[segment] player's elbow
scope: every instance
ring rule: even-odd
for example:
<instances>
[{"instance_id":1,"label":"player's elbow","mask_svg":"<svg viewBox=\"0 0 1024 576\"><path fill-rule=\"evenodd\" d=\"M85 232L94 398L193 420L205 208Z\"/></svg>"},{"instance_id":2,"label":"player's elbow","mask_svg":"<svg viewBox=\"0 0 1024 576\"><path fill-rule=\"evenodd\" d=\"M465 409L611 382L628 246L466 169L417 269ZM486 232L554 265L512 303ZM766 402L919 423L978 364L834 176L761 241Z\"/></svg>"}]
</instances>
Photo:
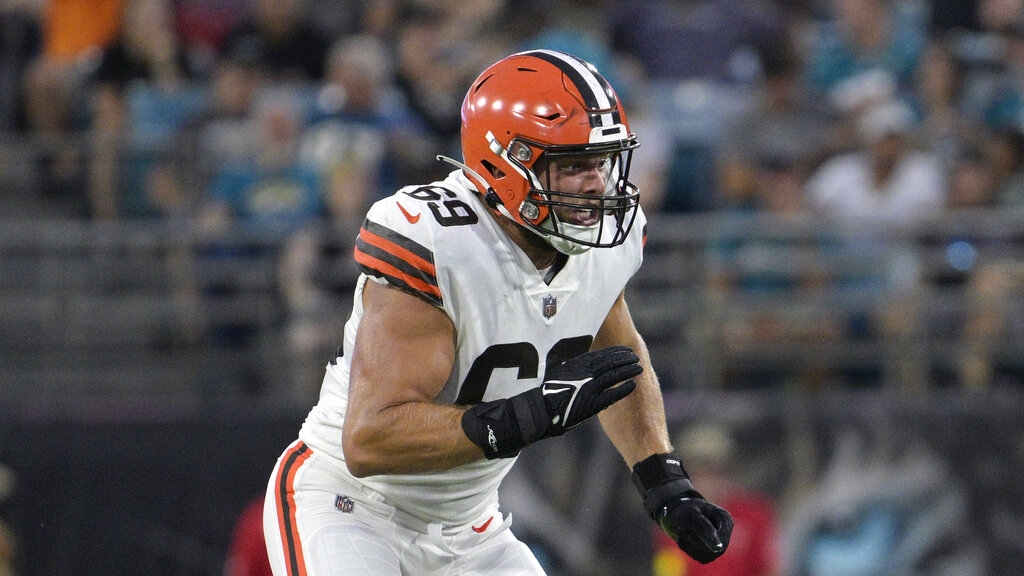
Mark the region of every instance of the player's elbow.
<instances>
[{"instance_id":1,"label":"player's elbow","mask_svg":"<svg viewBox=\"0 0 1024 576\"><path fill-rule=\"evenodd\" d=\"M357 478L364 478L379 473L374 471L373 464L364 459L348 457L346 454L346 465L351 475Z\"/></svg>"},{"instance_id":2,"label":"player's elbow","mask_svg":"<svg viewBox=\"0 0 1024 576\"><path fill-rule=\"evenodd\" d=\"M346 425L343 437L342 444L346 465L350 473L357 478L361 478L381 473L379 458L379 450L373 448L372 432L363 427Z\"/></svg>"}]
</instances>

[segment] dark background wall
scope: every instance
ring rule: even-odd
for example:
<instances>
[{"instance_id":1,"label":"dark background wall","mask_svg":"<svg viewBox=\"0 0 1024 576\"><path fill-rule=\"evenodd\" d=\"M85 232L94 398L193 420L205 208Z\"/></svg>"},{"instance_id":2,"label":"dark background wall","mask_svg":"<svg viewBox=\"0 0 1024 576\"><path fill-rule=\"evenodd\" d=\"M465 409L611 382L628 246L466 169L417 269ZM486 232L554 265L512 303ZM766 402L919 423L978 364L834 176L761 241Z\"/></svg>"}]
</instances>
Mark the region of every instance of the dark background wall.
<instances>
[{"instance_id":1,"label":"dark background wall","mask_svg":"<svg viewBox=\"0 0 1024 576\"><path fill-rule=\"evenodd\" d=\"M24 576L97 575L220 575L233 521L247 502L263 492L276 458L296 434L302 414L254 414L242 412L232 414L218 413L147 419L137 414L130 419L93 422L83 419L55 419L4 418L0 427L0 460L16 472L18 485L15 496L0 509L21 543L17 574Z\"/></svg>"},{"instance_id":2,"label":"dark background wall","mask_svg":"<svg viewBox=\"0 0 1024 576\"><path fill-rule=\"evenodd\" d=\"M1018 536L1024 528L1024 504L1019 479L1024 473L1024 398L1015 389L969 396L935 393L926 402L871 391L845 395L668 393L666 401L673 432L695 423L715 422L732 430L738 445L732 461L737 480L768 495L778 504L788 576L814 574L806 568L823 549L843 551L846 559L864 557L865 538L880 516L891 533L884 548L869 551L895 575L1017 576L1024 571L1024 549ZM294 439L305 410L271 410L241 403L178 412L152 405L122 412L120 417L86 417L88 406L80 413L0 412L0 461L17 472L18 490L0 506L0 516L12 528L21 546L17 568L18 576L165 576L221 574L233 524L245 504L261 495L278 454ZM512 529L536 550L552 576L644 576L651 573L650 537L654 526L644 517L622 461L596 425L588 425L559 440L537 444L526 451L503 485L503 509L516 517Z\"/></svg>"}]
</instances>

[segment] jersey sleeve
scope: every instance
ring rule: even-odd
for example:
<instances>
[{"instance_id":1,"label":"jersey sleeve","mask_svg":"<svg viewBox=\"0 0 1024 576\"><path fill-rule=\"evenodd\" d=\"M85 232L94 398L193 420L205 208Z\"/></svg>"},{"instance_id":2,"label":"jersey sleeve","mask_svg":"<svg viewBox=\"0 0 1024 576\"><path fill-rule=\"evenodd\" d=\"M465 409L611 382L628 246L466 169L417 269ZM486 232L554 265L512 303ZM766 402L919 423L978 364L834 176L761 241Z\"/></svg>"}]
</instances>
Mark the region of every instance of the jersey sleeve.
<instances>
[{"instance_id":1,"label":"jersey sleeve","mask_svg":"<svg viewBox=\"0 0 1024 576\"><path fill-rule=\"evenodd\" d=\"M439 287L433 247L433 232L430 218L422 218L422 204L405 196L394 196L378 202L371 207L359 231L354 248L354 259L361 272L395 287L438 307L443 307L442 291Z\"/></svg>"}]
</instances>

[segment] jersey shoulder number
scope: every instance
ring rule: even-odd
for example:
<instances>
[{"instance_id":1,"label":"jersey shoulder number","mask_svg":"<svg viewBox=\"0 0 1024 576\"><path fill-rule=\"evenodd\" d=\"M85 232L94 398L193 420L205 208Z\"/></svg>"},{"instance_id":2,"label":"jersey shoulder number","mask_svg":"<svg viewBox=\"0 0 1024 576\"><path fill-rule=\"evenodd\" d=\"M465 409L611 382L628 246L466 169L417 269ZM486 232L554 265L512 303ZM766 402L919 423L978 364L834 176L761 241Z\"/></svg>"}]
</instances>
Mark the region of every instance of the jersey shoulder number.
<instances>
[{"instance_id":1,"label":"jersey shoulder number","mask_svg":"<svg viewBox=\"0 0 1024 576\"><path fill-rule=\"evenodd\" d=\"M421 212L413 216L405 212L402 202L401 196L405 196L424 206L431 217L441 226L446 227L472 225L478 222L479 218L475 210L454 191L445 187L436 185L403 188L396 196L396 202L409 222L415 224L421 216Z\"/></svg>"},{"instance_id":2,"label":"jersey shoulder number","mask_svg":"<svg viewBox=\"0 0 1024 576\"><path fill-rule=\"evenodd\" d=\"M370 209L360 229L354 249L354 258L360 270L367 275L382 279L394 286L439 307L443 305L442 292L438 285L434 247L439 229L476 224L480 220L475 210L455 192L437 184L406 187L390 197L376 202Z\"/></svg>"}]
</instances>

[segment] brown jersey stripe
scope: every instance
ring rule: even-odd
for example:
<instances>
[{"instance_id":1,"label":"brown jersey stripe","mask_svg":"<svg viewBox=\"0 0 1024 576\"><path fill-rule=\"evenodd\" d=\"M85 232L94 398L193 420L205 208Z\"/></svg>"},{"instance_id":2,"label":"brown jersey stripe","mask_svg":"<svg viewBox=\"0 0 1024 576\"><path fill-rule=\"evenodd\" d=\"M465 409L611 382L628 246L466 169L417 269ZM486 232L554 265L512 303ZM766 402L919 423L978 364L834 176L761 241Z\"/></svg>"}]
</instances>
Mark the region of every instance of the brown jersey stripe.
<instances>
[{"instance_id":1,"label":"brown jersey stripe","mask_svg":"<svg viewBox=\"0 0 1024 576\"><path fill-rule=\"evenodd\" d=\"M423 261L433 263L433 253L425 247L405 236L387 227L367 219L363 221L361 232L364 230L376 236L390 241L416 256Z\"/></svg>"},{"instance_id":2,"label":"brown jersey stripe","mask_svg":"<svg viewBox=\"0 0 1024 576\"><path fill-rule=\"evenodd\" d=\"M397 267L408 269L410 273L420 274L434 278L436 274L432 253L413 241L389 229L376 225L377 231L372 231L364 224L357 237L356 248L390 263Z\"/></svg>"},{"instance_id":3,"label":"brown jersey stripe","mask_svg":"<svg viewBox=\"0 0 1024 576\"><path fill-rule=\"evenodd\" d=\"M412 276L393 266L360 250L358 245L354 252L355 259L361 270L366 274L387 279L394 286L422 299L435 306L441 306L442 302L441 292L435 283L429 283L419 278Z\"/></svg>"},{"instance_id":4,"label":"brown jersey stripe","mask_svg":"<svg viewBox=\"0 0 1024 576\"><path fill-rule=\"evenodd\" d=\"M440 306L442 301L435 274L435 267L432 261L432 254L422 246L390 229L366 221L357 238L353 254L360 269L366 274L387 279L391 284L420 298L433 305ZM367 224L371 224L376 233L369 230Z\"/></svg>"}]
</instances>

